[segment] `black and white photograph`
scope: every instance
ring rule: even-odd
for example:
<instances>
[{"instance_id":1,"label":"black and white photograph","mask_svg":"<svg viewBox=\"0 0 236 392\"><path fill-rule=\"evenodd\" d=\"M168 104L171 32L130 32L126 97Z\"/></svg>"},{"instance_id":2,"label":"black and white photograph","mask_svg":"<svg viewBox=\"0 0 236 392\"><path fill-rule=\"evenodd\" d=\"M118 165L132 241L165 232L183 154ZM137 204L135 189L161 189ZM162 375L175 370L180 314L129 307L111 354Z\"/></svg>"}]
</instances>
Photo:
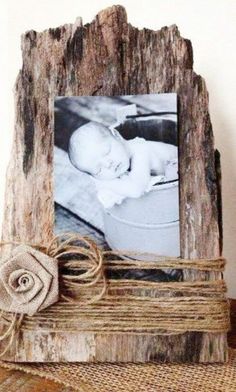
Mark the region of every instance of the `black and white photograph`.
<instances>
[{"instance_id":1,"label":"black and white photograph","mask_svg":"<svg viewBox=\"0 0 236 392\"><path fill-rule=\"evenodd\" d=\"M92 239L102 248L121 252L126 257L131 257L134 251L136 259L145 260L152 254L162 256L168 255L176 257L180 256L179 217L178 140L177 105L177 95L173 93L167 94L152 94L109 97L103 96L59 97L55 98L54 171L55 233L75 232ZM169 273L163 271L163 279L169 275L179 281L181 272L173 271Z\"/></svg>"}]
</instances>

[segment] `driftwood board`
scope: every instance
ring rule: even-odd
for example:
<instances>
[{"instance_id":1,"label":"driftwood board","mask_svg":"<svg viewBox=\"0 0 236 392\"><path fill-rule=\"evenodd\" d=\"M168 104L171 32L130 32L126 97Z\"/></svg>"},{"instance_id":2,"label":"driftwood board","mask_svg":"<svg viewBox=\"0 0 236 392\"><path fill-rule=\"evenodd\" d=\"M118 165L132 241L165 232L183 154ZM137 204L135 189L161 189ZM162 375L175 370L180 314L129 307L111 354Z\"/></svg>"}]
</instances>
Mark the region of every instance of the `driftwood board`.
<instances>
[{"instance_id":1,"label":"driftwood board","mask_svg":"<svg viewBox=\"0 0 236 392\"><path fill-rule=\"evenodd\" d=\"M76 23L38 33L30 31L22 36L23 66L16 81L16 121L12 156L7 175L5 217L3 227L3 240L17 239L32 242L47 242L52 238L54 225L53 184L52 180L53 158L53 100L56 95L114 95L177 92L179 99L180 197L181 251L182 257L217 257L221 252L220 201L212 129L208 109L208 95L204 80L193 71L193 56L191 42L181 37L177 26L165 27L158 31L140 30L128 24L125 9L120 6L114 6L99 13L93 22L84 26L79 18ZM6 359L17 361L146 361L146 360L209 362L225 360L227 347L225 333L199 333L191 332L173 336L130 336L111 334L105 337L97 333L69 333L40 331L40 327L34 331L22 331ZM185 273L185 279L201 279L201 273Z\"/></svg>"}]
</instances>

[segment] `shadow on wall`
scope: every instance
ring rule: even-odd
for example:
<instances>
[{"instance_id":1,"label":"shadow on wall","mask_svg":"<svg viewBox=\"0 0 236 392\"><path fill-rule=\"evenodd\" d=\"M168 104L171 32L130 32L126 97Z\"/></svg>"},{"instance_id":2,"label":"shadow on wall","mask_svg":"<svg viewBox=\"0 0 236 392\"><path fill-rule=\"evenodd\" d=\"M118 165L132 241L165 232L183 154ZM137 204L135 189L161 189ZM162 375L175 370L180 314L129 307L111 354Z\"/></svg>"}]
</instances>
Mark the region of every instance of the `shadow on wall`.
<instances>
[{"instance_id":1,"label":"shadow on wall","mask_svg":"<svg viewBox=\"0 0 236 392\"><path fill-rule=\"evenodd\" d=\"M217 118L216 122L218 123L221 130L224 129L224 133L219 132L219 143L221 147L221 151L222 185L223 216L223 254L227 259L227 264L225 273L225 277L228 288L228 296L232 298L236 298L236 288L235 284L236 278L236 265L235 261L236 249L236 244L235 240L236 234L236 164L235 150L231 147L234 146L234 140L233 135L227 128L228 118L224 118L223 110L217 111ZM213 131L217 127L213 126Z\"/></svg>"}]
</instances>

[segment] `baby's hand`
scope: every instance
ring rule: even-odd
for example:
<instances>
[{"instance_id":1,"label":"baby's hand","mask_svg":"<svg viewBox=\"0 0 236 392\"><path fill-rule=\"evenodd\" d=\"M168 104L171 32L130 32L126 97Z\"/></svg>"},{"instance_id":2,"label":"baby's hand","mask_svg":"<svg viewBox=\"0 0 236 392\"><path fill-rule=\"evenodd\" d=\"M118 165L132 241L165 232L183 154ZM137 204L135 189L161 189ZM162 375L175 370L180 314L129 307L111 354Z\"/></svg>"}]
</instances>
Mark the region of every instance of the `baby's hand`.
<instances>
[{"instance_id":1,"label":"baby's hand","mask_svg":"<svg viewBox=\"0 0 236 392\"><path fill-rule=\"evenodd\" d=\"M111 191L112 190L106 189L101 189L97 191L98 200L101 202L105 209L109 209L113 207L116 204L121 204L124 198L120 195Z\"/></svg>"}]
</instances>

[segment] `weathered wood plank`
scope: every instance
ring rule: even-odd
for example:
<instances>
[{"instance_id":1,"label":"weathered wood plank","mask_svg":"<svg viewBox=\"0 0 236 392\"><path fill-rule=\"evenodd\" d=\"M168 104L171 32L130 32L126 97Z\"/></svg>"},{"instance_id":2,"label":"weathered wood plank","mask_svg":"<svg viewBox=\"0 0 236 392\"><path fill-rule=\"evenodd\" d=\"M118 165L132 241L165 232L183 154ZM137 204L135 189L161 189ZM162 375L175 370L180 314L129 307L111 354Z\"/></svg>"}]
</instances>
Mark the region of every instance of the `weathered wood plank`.
<instances>
[{"instance_id":1,"label":"weathered wood plank","mask_svg":"<svg viewBox=\"0 0 236 392\"><path fill-rule=\"evenodd\" d=\"M208 95L204 80L193 71L193 55L190 41L182 38L176 26L165 27L158 31L139 30L127 23L126 13L123 7L114 6L99 13L93 22L84 26L79 18L75 25L68 25L38 33L29 30L22 38L23 66L16 83L16 122L12 155L7 178L5 217L3 227L3 239L8 240L17 238L23 241L46 242L52 238L54 221L52 170L53 166L53 98L59 95L113 95L176 92L179 97L180 188L181 253L185 257L209 257L218 256L220 252L218 197L212 129L208 109ZM226 334L188 333L171 337L129 336L112 334L108 336L93 334L88 338L87 334L67 334L66 339L56 332L45 334L38 329L35 333L22 332L7 359L22 361L78 361L87 360L114 361L146 361L150 359L161 361L184 361L203 362L224 361L226 357ZM203 278L202 274L192 273L185 273L185 279Z\"/></svg>"}]
</instances>

